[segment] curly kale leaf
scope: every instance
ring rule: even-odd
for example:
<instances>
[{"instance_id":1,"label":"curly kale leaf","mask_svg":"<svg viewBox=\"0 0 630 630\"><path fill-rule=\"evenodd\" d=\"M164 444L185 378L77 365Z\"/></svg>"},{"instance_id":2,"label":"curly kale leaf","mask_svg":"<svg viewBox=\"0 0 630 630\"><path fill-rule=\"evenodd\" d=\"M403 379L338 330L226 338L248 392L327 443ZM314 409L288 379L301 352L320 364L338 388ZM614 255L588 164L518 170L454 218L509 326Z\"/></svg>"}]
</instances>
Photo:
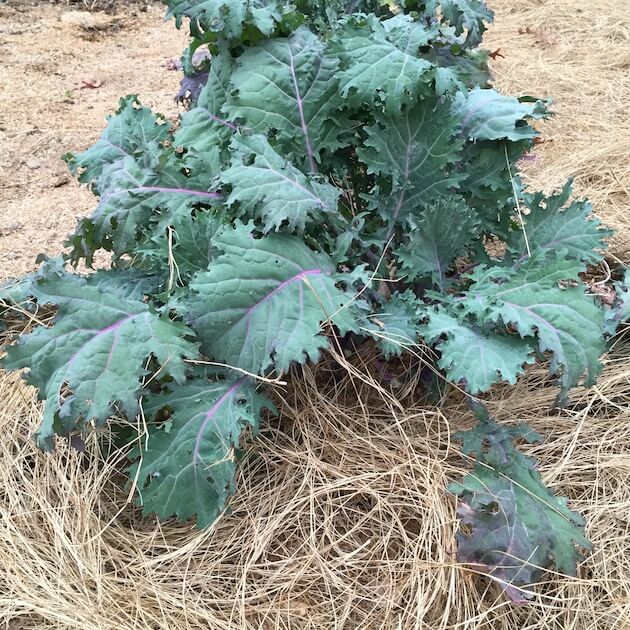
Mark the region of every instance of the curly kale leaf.
<instances>
[{"instance_id":1,"label":"curly kale leaf","mask_svg":"<svg viewBox=\"0 0 630 630\"><path fill-rule=\"evenodd\" d=\"M602 229L599 221L592 216L592 207L587 201L574 201L567 206L572 190L572 183L570 180L559 193L547 196L542 193L526 194L524 200L529 212L525 217L525 229L514 233L508 244L511 251L523 262L529 254L536 255L562 250L567 257L590 264L598 263L602 258L601 252L605 248L604 239L612 235L611 231Z\"/></svg>"},{"instance_id":2,"label":"curly kale leaf","mask_svg":"<svg viewBox=\"0 0 630 630\"><path fill-rule=\"evenodd\" d=\"M604 313L577 279L583 268L579 262L564 259L539 256L518 267L512 268L499 265L492 267L478 266L468 279L472 284L454 296L435 295L444 305L427 309L423 315L428 319L420 332L442 352L439 363L451 381L462 383L469 392L474 394L483 392L502 379L513 384L526 364L533 362L533 353L549 357L551 373L557 376L561 389L558 402L563 403L570 388L578 384L583 375L588 386L601 370L599 359L604 350Z\"/></svg>"},{"instance_id":3,"label":"curly kale leaf","mask_svg":"<svg viewBox=\"0 0 630 630\"><path fill-rule=\"evenodd\" d=\"M516 383L517 377L523 373L525 365L534 362L533 349L528 341L512 335L502 334L459 318L442 308L427 309L425 316L429 319L421 328L421 333L428 342L434 344L441 354L438 364L446 373L450 381L463 385L469 393L475 395L487 391L495 384L503 381L512 384Z\"/></svg>"},{"instance_id":4,"label":"curly kale leaf","mask_svg":"<svg viewBox=\"0 0 630 630\"><path fill-rule=\"evenodd\" d=\"M470 206L474 208L481 222L484 231L495 235L504 240L514 239L513 226L516 213L515 188L517 192L523 188L518 174L517 163L531 147L531 140L523 140L516 142L500 140L498 141L482 141L468 142L464 149L461 163L464 176L461 186L461 191Z\"/></svg>"},{"instance_id":5,"label":"curly kale leaf","mask_svg":"<svg viewBox=\"0 0 630 630\"><path fill-rule=\"evenodd\" d=\"M443 21L453 26L457 35L465 35L464 45L468 47L476 47L481 43L483 34L486 29L486 24L492 22L494 13L486 5L482 0L427 0L426 5L426 10L436 16L439 7Z\"/></svg>"},{"instance_id":6,"label":"curly kale leaf","mask_svg":"<svg viewBox=\"0 0 630 630\"><path fill-rule=\"evenodd\" d=\"M453 112L462 122L461 132L466 138L477 141L507 139L515 142L524 139L532 139L538 135L537 131L526 121L530 119L542 119L548 116L546 105L543 101L533 101L528 98L519 99L503 95L492 89L484 89L477 87L467 93L462 92L456 93L453 103Z\"/></svg>"},{"instance_id":7,"label":"curly kale leaf","mask_svg":"<svg viewBox=\"0 0 630 630\"><path fill-rule=\"evenodd\" d=\"M453 51L453 46L445 44L438 46L432 46L429 51L422 55L424 59L431 62L434 66L435 91L439 95L450 95L476 87L489 88L491 81L491 76L488 64L488 52L477 49L465 49Z\"/></svg>"},{"instance_id":8,"label":"curly kale leaf","mask_svg":"<svg viewBox=\"0 0 630 630\"><path fill-rule=\"evenodd\" d=\"M259 45L247 48L237 61L237 67L232 76L233 94L224 108L231 118L240 120L244 126L260 133L268 133L272 131L279 145L288 153L304 159L308 170L315 172L323 150L334 150L340 146L339 137L342 131L341 120L338 110L339 72L339 60L327 53L324 43L314 34L303 26L289 37L263 41Z\"/></svg>"},{"instance_id":9,"label":"curly kale leaf","mask_svg":"<svg viewBox=\"0 0 630 630\"><path fill-rule=\"evenodd\" d=\"M390 22L380 22L374 15L358 17L348 21L343 29L337 33L330 50L340 57L341 69L339 76L341 95L352 108L364 104L373 105L380 99L390 111L399 111L401 106L427 91L427 85L431 78L429 71L433 68L432 63L418 57L419 47L426 46L434 33L419 23L408 20L403 15L405 30L399 24L397 28Z\"/></svg>"},{"instance_id":10,"label":"curly kale leaf","mask_svg":"<svg viewBox=\"0 0 630 630\"><path fill-rule=\"evenodd\" d=\"M419 323L420 319L418 302L412 292L402 293L396 293L375 312L367 317L362 332L366 332L377 341L385 359L389 359L395 356L400 356L405 350L413 350L418 344Z\"/></svg>"},{"instance_id":11,"label":"curly kale leaf","mask_svg":"<svg viewBox=\"0 0 630 630\"><path fill-rule=\"evenodd\" d=\"M82 172L80 180L91 185L92 190L100 197L98 206L90 218L81 220L78 229L69 242L73 249L71 256L74 263L83 257L91 265L95 250L103 248L120 256L133 250L140 238L140 234L156 216L166 214L171 216L187 212L196 207L207 207L215 204L223 198L214 188L219 167L218 156L215 151L199 156L184 157L164 144L169 132L169 126L157 124L156 119L145 109L137 110L137 101L128 99L115 117L111 118L101 140L91 149L80 155L71 157L71 167ZM135 128L136 118L142 124L140 129Z\"/></svg>"},{"instance_id":12,"label":"curly kale leaf","mask_svg":"<svg viewBox=\"0 0 630 630\"><path fill-rule=\"evenodd\" d=\"M318 360L320 351L328 346L328 339L322 334L322 322L334 323L342 334L358 328L352 291L342 286L351 279L336 272L331 260L326 255L317 253L308 248L300 238L282 234L255 238L250 226L237 223L236 227L225 229L212 239L213 245L224 251L223 255L214 260L208 271L195 275L190 285L193 293L177 305L199 337L204 353L216 360L251 372L262 373L272 366L279 371L286 371L293 362L304 363L307 359Z\"/></svg>"},{"instance_id":13,"label":"curly kale leaf","mask_svg":"<svg viewBox=\"0 0 630 630\"><path fill-rule=\"evenodd\" d=\"M462 144L457 138L459 119L451 114L449 105L434 98L427 98L399 114L378 116L376 124L366 128L367 137L364 146L356 150L368 173L377 175L377 189L368 196L385 220L391 225L407 222L411 216L421 214L423 208L433 204L436 199L450 197L461 177L452 167L458 159Z\"/></svg>"},{"instance_id":14,"label":"curly kale leaf","mask_svg":"<svg viewBox=\"0 0 630 630\"><path fill-rule=\"evenodd\" d=\"M604 319L602 311L593 298L586 294L584 286L563 286L558 282L562 276L572 278L580 267L562 260L543 259L533 261L530 267L525 266L502 281L487 276L472 284L468 291L467 298L477 315L485 320L510 326L523 338L536 336L539 353L550 353L550 371L557 375L562 389L561 398L585 376L585 384L592 385L601 370L599 359L605 348L603 334Z\"/></svg>"},{"instance_id":15,"label":"curly kale leaf","mask_svg":"<svg viewBox=\"0 0 630 630\"><path fill-rule=\"evenodd\" d=\"M460 482L452 483L448 488L460 498L458 515L464 528L457 536L458 546L457 557L460 562L471 564L500 584L512 601L522 602L532 598L527 588L539 581L543 570L553 568L567 575L576 575L577 565L582 556L580 549L590 549L591 545L584 535L584 519L568 508L566 499L557 496L544 486L534 460L522 454L513 444L513 439L524 439L530 442L541 442L541 437L524 424L513 427L503 427L488 418L469 431L458 433L454 437L463 441L463 453L476 456L475 469Z\"/></svg>"},{"instance_id":16,"label":"curly kale leaf","mask_svg":"<svg viewBox=\"0 0 630 630\"><path fill-rule=\"evenodd\" d=\"M208 79L195 102L195 106L182 115L179 129L175 133L173 142L175 146L200 153L223 149L233 134L238 130L237 126L226 117L222 110L228 98L229 87L234 64L230 55L223 49L217 56L212 59Z\"/></svg>"},{"instance_id":17,"label":"curly kale leaf","mask_svg":"<svg viewBox=\"0 0 630 630\"><path fill-rule=\"evenodd\" d=\"M64 157L72 173L78 176L80 183L93 184L101 175L105 168L128 157L144 152L146 146L151 145L160 146L168 137L172 126L162 117L154 114L150 109L142 107L136 96L132 95L120 100L119 107L115 114L109 117L107 126L101 137L92 147L81 153L68 153Z\"/></svg>"},{"instance_id":18,"label":"curly kale leaf","mask_svg":"<svg viewBox=\"0 0 630 630\"><path fill-rule=\"evenodd\" d=\"M222 181L231 186L232 191L227 200L228 205L237 204L241 209L240 214L253 214L261 218L264 224L265 232L278 231L285 224L292 230L303 231L307 222L322 221L327 217L336 222L337 204L341 191L335 187L312 176L306 175L281 156L270 144L264 136L256 135L251 137L243 136L237 138L232 142L231 149L232 161L230 167L222 175Z\"/></svg>"},{"instance_id":19,"label":"curly kale leaf","mask_svg":"<svg viewBox=\"0 0 630 630\"><path fill-rule=\"evenodd\" d=\"M149 147L140 159L129 157L106 168L95 185L100 195L99 204L90 218L81 220L79 229L70 240L73 250L72 261L84 258L91 264L95 250L102 248L113 252L118 256L132 252L146 226L160 213L175 215L189 211L196 207L206 207L216 204L223 196L212 188L215 181L207 179L200 168L195 178L185 173L176 154L161 153L156 147Z\"/></svg>"},{"instance_id":20,"label":"curly kale leaf","mask_svg":"<svg viewBox=\"0 0 630 630\"><path fill-rule=\"evenodd\" d=\"M305 17L308 23L317 30L322 32L335 31L343 25L343 19L354 14L362 14L391 15L387 0L295 0L296 7Z\"/></svg>"},{"instance_id":21,"label":"curly kale leaf","mask_svg":"<svg viewBox=\"0 0 630 630\"><path fill-rule=\"evenodd\" d=\"M9 369L29 368L26 378L28 382L38 388L40 397L46 401L42 423L38 435L38 441L43 448L52 449L55 432L64 435L91 422L101 425L117 410L130 416L137 413L142 378L147 374L146 365L148 359L154 356L163 369L163 373L181 384L186 378L185 358L194 358L197 354L197 345L187 339L193 335L184 325L159 314L145 301L137 299L137 289L130 293L125 274L102 276L88 279L72 274L60 273L33 283L28 290L40 305L56 305L57 312L51 327L39 327L8 348L3 364Z\"/></svg>"},{"instance_id":22,"label":"curly kale leaf","mask_svg":"<svg viewBox=\"0 0 630 630\"><path fill-rule=\"evenodd\" d=\"M193 37L204 40L213 41L220 37L237 42L261 36L270 36L287 14L291 12L291 4L283 0L164 0L168 7L167 17L175 18L177 28L181 28L184 18L188 18L190 22L190 32Z\"/></svg>"},{"instance_id":23,"label":"curly kale leaf","mask_svg":"<svg viewBox=\"0 0 630 630\"><path fill-rule=\"evenodd\" d=\"M416 227L408 232L408 241L396 251L397 258L401 265L401 271L408 279L413 280L429 277L433 283L443 290L447 287L447 276L457 257L466 253L466 249L478 232L480 224L477 214L460 199L452 198L439 201L427 208L418 222Z\"/></svg>"},{"instance_id":24,"label":"curly kale leaf","mask_svg":"<svg viewBox=\"0 0 630 630\"><path fill-rule=\"evenodd\" d=\"M146 244L137 248L138 263L151 269L162 270L162 274L168 278L162 284L162 289L171 288L176 284L185 286L195 272L207 270L212 260L221 253L213 246L212 239L218 231L225 226L226 220L221 214L210 210L198 210L190 213L182 213L170 218L162 229L154 233ZM168 268L168 274L163 272Z\"/></svg>"},{"instance_id":25,"label":"curly kale leaf","mask_svg":"<svg viewBox=\"0 0 630 630\"><path fill-rule=\"evenodd\" d=\"M231 380L223 373L219 379L216 374L211 378L201 376L190 380L184 384L145 398L143 406L148 423L148 439L140 439L129 457L137 462L130 467L129 476L138 481L138 502L145 514L154 513L163 518L175 516L181 520L196 517L198 527L205 527L213 523L225 509L229 497L234 491L237 466L235 450L238 446L242 432L248 427L256 432L262 408L274 409L273 404L257 393L251 381L245 378ZM155 420L166 413L169 419L158 424Z\"/></svg>"}]
</instances>

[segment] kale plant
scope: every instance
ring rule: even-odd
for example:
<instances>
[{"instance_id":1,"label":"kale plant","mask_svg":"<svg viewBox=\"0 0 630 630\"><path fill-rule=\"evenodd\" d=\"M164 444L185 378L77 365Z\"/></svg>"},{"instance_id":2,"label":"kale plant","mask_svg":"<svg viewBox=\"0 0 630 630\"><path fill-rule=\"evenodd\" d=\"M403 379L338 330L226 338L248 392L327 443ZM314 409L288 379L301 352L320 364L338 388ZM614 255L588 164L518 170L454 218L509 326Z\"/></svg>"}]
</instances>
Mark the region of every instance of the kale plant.
<instances>
[{"instance_id":1,"label":"kale plant","mask_svg":"<svg viewBox=\"0 0 630 630\"><path fill-rule=\"evenodd\" d=\"M294 365L317 361L334 339L373 340L388 360L421 343L432 347L443 375L473 398L501 382L513 384L530 363L546 360L562 401L577 383L592 384L599 372L606 334L616 327L621 311L606 314L582 280L586 268L601 261L606 236L586 201L571 201L571 184L551 196L526 191L518 175L518 160L532 148L537 133L532 123L549 115L546 101L502 95L491 87L486 53L478 47L491 13L480 0L167 0L168 11L179 26L188 22L193 42L182 58L193 103L176 124L142 106L134 95L123 99L98 143L83 153L67 155L68 167L99 197L95 213L79 222L63 258L45 261L38 272L3 290L4 319L38 322L48 306L55 317L8 345L4 367L23 369L46 403L37 443L52 450L56 436L72 436L107 423L110 417L144 415L149 432L135 443L129 475L138 482L138 500L145 512L210 525L221 515L234 488L239 440L244 430L257 430L263 410L274 411L267 384ZM500 582L514 599L549 566L572 575L584 547L583 521L544 486L532 460L516 451L512 439L533 436L526 428L504 428L485 417L464 439L464 452L477 455L475 471L450 489L460 496L459 557ZM81 275L71 267L93 264L97 251L111 255L111 268Z\"/></svg>"}]
</instances>

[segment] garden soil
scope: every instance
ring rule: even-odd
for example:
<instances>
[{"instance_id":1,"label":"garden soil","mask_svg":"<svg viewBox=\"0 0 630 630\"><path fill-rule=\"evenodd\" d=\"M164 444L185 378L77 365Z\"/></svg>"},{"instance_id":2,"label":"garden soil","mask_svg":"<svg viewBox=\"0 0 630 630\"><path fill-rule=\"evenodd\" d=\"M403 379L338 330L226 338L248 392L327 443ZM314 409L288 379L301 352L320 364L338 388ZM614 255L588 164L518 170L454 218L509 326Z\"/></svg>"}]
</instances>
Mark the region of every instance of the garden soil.
<instances>
[{"instance_id":1,"label":"garden soil","mask_svg":"<svg viewBox=\"0 0 630 630\"><path fill-rule=\"evenodd\" d=\"M190 524L142 519L124 486L125 454L110 445L106 434L90 437L81 453L62 445L53 456L37 452L30 439L42 413L34 391L13 374L0 374L0 627L12 630L67 628L86 630L177 629L481 629L624 630L630 627L630 344L623 334L615 342L596 388L574 391L570 407L561 412L549 410L556 393L540 368L533 368L517 387L496 388L488 404L500 422L527 421L545 437L545 443L525 449L539 460L543 479L584 515L594 548L574 578L548 572L527 606L508 603L495 583L455 561L455 499L446 492L448 482L462 475L468 465L452 442L453 432L472 424L459 393L450 392L440 409L419 405L412 383L385 389L374 381L375 357L367 350L350 357L354 369L346 374L331 357L313 372L307 368L276 394L281 417L268 421L258 441L251 441L231 511L213 530L198 531ZM92 195L68 177L61 155L93 144L120 97L130 92L168 116L176 116L177 73L168 69L185 44L185 36L163 21L161 7L127 2L117 12L87 13L72 5L11 1L0 8L0 281L33 269L37 253L58 254L65 234L95 205ZM551 190L574 176L578 195L588 195L602 221L616 229L607 264L630 263L630 18L623 1L495 0L497 19L487 41L498 86L507 93L554 97L555 118L542 126L542 141L523 164L529 186ZM593 280L605 280L609 271L604 265Z\"/></svg>"}]
</instances>

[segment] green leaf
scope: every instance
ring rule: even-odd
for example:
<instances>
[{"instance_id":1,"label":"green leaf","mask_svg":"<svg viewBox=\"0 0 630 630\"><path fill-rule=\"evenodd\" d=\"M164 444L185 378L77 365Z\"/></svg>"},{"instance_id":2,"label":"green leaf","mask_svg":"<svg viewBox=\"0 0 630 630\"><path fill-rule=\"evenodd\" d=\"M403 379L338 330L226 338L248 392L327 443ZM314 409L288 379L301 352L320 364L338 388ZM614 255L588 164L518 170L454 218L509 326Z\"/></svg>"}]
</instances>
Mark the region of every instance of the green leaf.
<instances>
[{"instance_id":1,"label":"green leaf","mask_svg":"<svg viewBox=\"0 0 630 630\"><path fill-rule=\"evenodd\" d=\"M389 12L388 0L324 0L294 0L298 10L306 16L309 24L313 26L318 31L335 31L343 25L342 20L353 14L367 14L374 13L378 15Z\"/></svg>"},{"instance_id":2,"label":"green leaf","mask_svg":"<svg viewBox=\"0 0 630 630\"><path fill-rule=\"evenodd\" d=\"M453 171L452 165L459 159L462 144L455 138L459 124L457 119L451 115L449 106L435 99L425 99L401 114L378 116L376 124L366 128L368 136L364 146L356 151L369 172L385 178L383 190L388 192L375 191L370 198L383 217L391 223L402 222L441 197L451 197L453 188L462 177Z\"/></svg>"},{"instance_id":3,"label":"green leaf","mask_svg":"<svg viewBox=\"0 0 630 630\"><path fill-rule=\"evenodd\" d=\"M566 499L557 496L544 486L534 460L520 453L512 444L513 439L524 438L530 441L540 441L540 436L524 425L511 428L503 427L488 419L478 424L473 430L453 436L464 441L463 453L476 456L475 469L460 482L449 485L449 490L460 497L459 517L470 533L460 532L458 536L458 561L472 564L498 582L513 601L522 602L532 597L521 589L540 581L542 570L554 568L561 573L574 576L582 555L578 549L590 549L591 545L584 535L584 519L568 508Z\"/></svg>"},{"instance_id":4,"label":"green leaf","mask_svg":"<svg viewBox=\"0 0 630 630\"><path fill-rule=\"evenodd\" d=\"M522 337L536 336L540 353L551 352L550 371L559 376L562 389L561 398L572 387L578 384L581 376L586 373L585 384L592 385L601 369L599 359L605 348L603 336L604 313L586 293L583 286L562 287L557 284L559 279L573 276L578 267L571 261L542 259L529 267L525 266L507 281L499 284L492 279L486 278L473 284L468 291L468 301L475 303L479 313L483 312L486 319L514 327Z\"/></svg>"},{"instance_id":5,"label":"green leaf","mask_svg":"<svg viewBox=\"0 0 630 630\"><path fill-rule=\"evenodd\" d=\"M324 44L304 26L287 38L279 38L261 42L258 46L247 48L238 60L238 65L232 77L232 84L235 89L230 100L224 109L232 119L241 119L244 125L256 132L267 133L273 131L279 143L286 151L295 153L297 157L305 156L309 171L315 172L321 151L327 149L332 151L339 146L338 138L342 130L338 111L338 59L326 54Z\"/></svg>"},{"instance_id":6,"label":"green leaf","mask_svg":"<svg viewBox=\"0 0 630 630\"><path fill-rule=\"evenodd\" d=\"M378 341L386 361L395 356L400 356L406 350L412 349L418 345L418 325L420 318L418 314L418 302L411 291L403 294L397 293L393 295L389 301L385 302L379 310L366 318L366 325L362 330Z\"/></svg>"},{"instance_id":7,"label":"green leaf","mask_svg":"<svg viewBox=\"0 0 630 630\"><path fill-rule=\"evenodd\" d=\"M103 424L117 409L131 417L137 412L142 378L146 373L145 363L153 355L161 365L163 376L168 375L180 383L185 379L186 367L183 359L197 356L197 345L185 339L192 334L185 326L158 315L146 302L124 298L127 287L114 291L109 283L107 294L78 275L65 274L40 281L30 289L40 305L49 304L58 306L52 327L39 327L8 348L3 364L13 370L28 367L27 381L39 389L40 397L46 400L41 428L38 433L38 443L45 448L52 448L52 438L55 433L63 434L92 422Z\"/></svg>"},{"instance_id":8,"label":"green leaf","mask_svg":"<svg viewBox=\"0 0 630 630\"><path fill-rule=\"evenodd\" d=\"M531 140L515 142L501 140L499 141L478 141L468 143L464 150L462 161L462 170L466 175L461 184L461 190L470 206L474 207L485 231L498 236L505 240L513 238L512 229L516 207L513 190L519 191L522 187L518 173L517 162L531 146Z\"/></svg>"},{"instance_id":9,"label":"green leaf","mask_svg":"<svg viewBox=\"0 0 630 630\"><path fill-rule=\"evenodd\" d=\"M523 373L525 364L534 363L533 349L528 342L516 336L486 332L479 327L459 320L442 308L426 310L428 322L421 327L420 332L429 343L435 344L441 355L438 364L440 368L444 369L449 380L455 383L462 383L467 391L473 395L488 391L494 384L504 381L514 385L518 376Z\"/></svg>"},{"instance_id":10,"label":"green leaf","mask_svg":"<svg viewBox=\"0 0 630 630\"><path fill-rule=\"evenodd\" d=\"M337 211L337 204L341 191L328 183L307 176L276 152L264 136L258 135L252 137L242 136L234 139L231 146L232 163L222 176L222 181L232 187L232 191L227 200L228 205L238 205L241 209L240 214L254 214L263 220L265 232L277 231L286 223L289 229L303 231L307 222L323 221L327 215L335 215Z\"/></svg>"},{"instance_id":11,"label":"green leaf","mask_svg":"<svg viewBox=\"0 0 630 630\"><path fill-rule=\"evenodd\" d=\"M410 280L428 277L443 290L447 283L447 273L454 263L456 258L464 253L466 248L475 237L479 227L479 221L475 212L466 206L462 200L454 198L439 201L426 209L416 228L408 233L408 242L396 251L396 256L402 264L402 272Z\"/></svg>"},{"instance_id":12,"label":"green leaf","mask_svg":"<svg viewBox=\"0 0 630 630\"><path fill-rule=\"evenodd\" d=\"M223 196L212 188L216 185L215 176L206 161L193 159L183 163L173 151L168 151L155 145L145 146L145 152L137 157L129 156L104 168L99 178L94 185L95 190L100 196L98 207L89 219L83 219L78 230L69 242L73 246L72 261L76 262L83 257L91 264L94 252L100 248L112 251L118 256L131 252L139 239L139 233L160 213L179 214L199 206L206 207L217 203Z\"/></svg>"},{"instance_id":13,"label":"green leaf","mask_svg":"<svg viewBox=\"0 0 630 630\"><path fill-rule=\"evenodd\" d=\"M434 65L435 90L437 95L452 94L476 87L486 88L490 86L491 76L488 64L488 52L480 49L462 49L452 45L431 46L429 51L422 56Z\"/></svg>"},{"instance_id":14,"label":"green leaf","mask_svg":"<svg viewBox=\"0 0 630 630\"><path fill-rule=\"evenodd\" d=\"M176 282L183 284L187 283L192 275L199 271L205 271L213 259L221 253L212 244L212 239L215 235L226 223L225 218L219 213L208 210L198 210L170 217L159 232L153 234L151 240L145 245L136 249L141 258L149 264L151 268L156 267L162 270L168 269L168 275L171 283Z\"/></svg>"},{"instance_id":15,"label":"green leaf","mask_svg":"<svg viewBox=\"0 0 630 630\"><path fill-rule=\"evenodd\" d=\"M154 513L163 518L175 516L182 521L196 515L198 528L205 527L213 523L225 509L228 498L233 493L237 466L235 451L239 444L241 434L247 426L257 431L260 414L263 408L274 409L273 404L257 394L252 382L244 378L236 380L197 378L163 393L146 397L144 403L145 417L150 420L165 411L169 414L168 421L159 425L150 422L148 440L141 438L129 458L138 460L129 471L130 478L138 480L138 501L145 514Z\"/></svg>"},{"instance_id":16,"label":"green leaf","mask_svg":"<svg viewBox=\"0 0 630 630\"><path fill-rule=\"evenodd\" d=\"M290 9L290 4L283 0L164 0L168 7L167 17L175 17L177 29L181 27L184 18L189 18L191 36L205 40L208 34L218 35L228 40L241 40L251 28L266 36L271 35L284 16Z\"/></svg>"},{"instance_id":17,"label":"green leaf","mask_svg":"<svg viewBox=\"0 0 630 630\"><path fill-rule=\"evenodd\" d=\"M336 273L329 257L310 250L301 239L283 234L256 238L251 233L251 226L237 224L235 228L224 229L213 240L213 245L223 250L224 254L215 260L207 272L197 274L191 283L192 295L178 306L199 336L204 353L218 361L252 372L262 373L272 366L279 371L286 371L293 362L303 363L308 359L317 361L321 349L328 347L328 339L322 334L321 323L331 320L343 334L358 327L351 302L353 294L336 286L347 278Z\"/></svg>"},{"instance_id":18,"label":"green leaf","mask_svg":"<svg viewBox=\"0 0 630 630\"><path fill-rule=\"evenodd\" d=\"M164 283L164 277L155 273L147 273L141 270L133 268L113 268L108 270L98 270L85 277L85 281L88 286L97 288L102 293L115 295L124 300L139 301L158 292Z\"/></svg>"},{"instance_id":19,"label":"green leaf","mask_svg":"<svg viewBox=\"0 0 630 630\"><path fill-rule=\"evenodd\" d=\"M486 29L485 24L493 21L494 14L482 0L427 0L426 5L426 10L436 14L439 7L443 20L453 26L457 35L466 34L465 45L469 47L476 47L481 43L483 34Z\"/></svg>"},{"instance_id":20,"label":"green leaf","mask_svg":"<svg viewBox=\"0 0 630 630\"><path fill-rule=\"evenodd\" d=\"M183 157L168 146L171 128L147 109L140 107L134 96L123 100L118 114L110 119L105 133L95 146L82 154L68 157L70 167L79 174L80 181L88 183L95 194L100 196L98 207L90 218L80 220L78 228L67 243L72 248L71 261L76 264L83 258L91 266L95 251L102 248L113 252L118 256L131 252L137 241L141 240L141 234L158 214L182 212L196 207L216 204L222 197L214 188L219 167L218 149Z\"/></svg>"},{"instance_id":21,"label":"green leaf","mask_svg":"<svg viewBox=\"0 0 630 630\"><path fill-rule=\"evenodd\" d=\"M403 15L383 23L372 15L350 19L342 31L337 33L330 51L339 56L341 63L339 78L341 95L353 108L364 104L373 105L376 100L382 100L390 111L398 111L404 103L408 102L427 90L427 83L431 80L428 72L432 67L431 63L418 57L419 48L428 44L432 32Z\"/></svg>"},{"instance_id":22,"label":"green leaf","mask_svg":"<svg viewBox=\"0 0 630 630\"><path fill-rule=\"evenodd\" d=\"M541 119L548 115L543 101L529 102L529 99L523 102L516 98L502 95L493 89L485 89L475 88L467 93L459 92L453 100L453 114L461 119L461 132L467 138L473 140L496 140L506 138L513 141L533 138L539 134L527 123L527 119Z\"/></svg>"},{"instance_id":23,"label":"green leaf","mask_svg":"<svg viewBox=\"0 0 630 630\"><path fill-rule=\"evenodd\" d=\"M226 118L222 111L228 97L229 85L234 64L230 55L226 50L221 50L212 60L208 80L197 99L196 106L182 115L180 126L174 136L173 142L176 147L182 147L190 151L203 152L225 147L231 136L237 131L237 126Z\"/></svg>"},{"instance_id":24,"label":"green leaf","mask_svg":"<svg viewBox=\"0 0 630 630\"><path fill-rule=\"evenodd\" d=\"M154 114L150 109L142 107L136 96L132 95L120 100L119 108L114 116L109 116L107 126L100 139L96 144L80 154L69 153L64 158L73 174L78 175L79 181L89 184L98 179L105 168L128 157L144 151L147 145L161 143L167 139L171 130L171 126L164 117Z\"/></svg>"},{"instance_id":25,"label":"green leaf","mask_svg":"<svg viewBox=\"0 0 630 630\"><path fill-rule=\"evenodd\" d=\"M574 201L566 206L572 192L572 183L570 180L559 193L549 196L539 193L525 196L525 201L530 212L524 217L526 230L514 233L508 245L510 249L521 261L526 259L529 251L533 255L563 250L566 256L590 264L594 264L602 260L601 251L605 248L604 239L611 235L612 231L601 229L600 221L592 216L592 207L587 201Z\"/></svg>"}]
</instances>

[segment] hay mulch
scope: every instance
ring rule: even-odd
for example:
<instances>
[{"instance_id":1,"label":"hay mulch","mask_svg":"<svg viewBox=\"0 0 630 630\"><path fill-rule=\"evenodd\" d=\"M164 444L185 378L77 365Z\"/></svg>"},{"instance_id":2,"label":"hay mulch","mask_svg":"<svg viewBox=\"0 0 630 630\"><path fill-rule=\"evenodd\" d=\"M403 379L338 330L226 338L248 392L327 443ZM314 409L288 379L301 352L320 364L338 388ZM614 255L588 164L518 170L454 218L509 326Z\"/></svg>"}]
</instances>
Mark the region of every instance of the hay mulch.
<instances>
[{"instance_id":1,"label":"hay mulch","mask_svg":"<svg viewBox=\"0 0 630 630\"><path fill-rule=\"evenodd\" d=\"M509 604L491 581L455 561L455 499L446 492L447 482L464 474L468 464L451 441L453 433L473 422L458 392L450 392L440 409L422 403L408 388L379 394L367 377L343 375L330 358L314 373L308 368L277 394L282 416L266 423L261 437L250 444L231 512L213 530L197 531L189 524L141 519L124 489L124 454L111 446L106 435L90 437L82 454L63 446L52 456L37 452L30 439L42 412L33 392L14 375L0 375L3 404L0 411L0 621L9 629L77 628L82 630L299 628L304 629L480 629L622 630L630 626L630 341L620 337L611 351L596 388L574 391L571 406L561 412L549 411L556 392L538 367L514 388L497 388L489 403L493 415L502 422L527 421L547 438L544 444L525 449L540 460L543 479L584 515L595 552L581 565L577 579L549 573L529 606ZM498 83L506 92L554 95L558 117L543 128L546 141L527 168L531 184L550 188L575 175L578 191L590 196L604 221L619 229L611 253L627 262L630 118L625 111L629 97L630 30L623 3L600 0L576 8L572 0L497 0L498 19L489 44L507 56L494 64ZM369 357L354 361L366 375L374 371Z\"/></svg>"},{"instance_id":2,"label":"hay mulch","mask_svg":"<svg viewBox=\"0 0 630 630\"><path fill-rule=\"evenodd\" d=\"M548 574L531 605L519 606L507 603L493 583L454 561L455 501L445 490L448 481L463 475L466 465L449 436L473 422L457 393L440 409L414 405L410 399L401 399L403 411L377 395L373 387L325 365L314 374L307 369L282 396L282 417L269 422L244 463L232 512L212 531L196 531L191 525L142 519L128 504L121 474L125 455L92 436L82 455L63 446L53 457L38 453L28 438L38 424L40 412L33 393L13 375L4 376L0 385L7 396L0 418L1 448L0 486L2 494L0 529L0 619L13 620L13 628L80 628L84 630L147 628L467 628L623 629L630 618L630 408L630 349L626 344L609 359L597 390L577 392L573 410L553 414L548 411L556 393L535 370L519 387L498 391L489 405L497 418L505 422L527 421L547 438L545 444L527 450L541 461L544 481L571 499L571 505L586 516L595 551L582 566L577 579Z\"/></svg>"}]
</instances>

